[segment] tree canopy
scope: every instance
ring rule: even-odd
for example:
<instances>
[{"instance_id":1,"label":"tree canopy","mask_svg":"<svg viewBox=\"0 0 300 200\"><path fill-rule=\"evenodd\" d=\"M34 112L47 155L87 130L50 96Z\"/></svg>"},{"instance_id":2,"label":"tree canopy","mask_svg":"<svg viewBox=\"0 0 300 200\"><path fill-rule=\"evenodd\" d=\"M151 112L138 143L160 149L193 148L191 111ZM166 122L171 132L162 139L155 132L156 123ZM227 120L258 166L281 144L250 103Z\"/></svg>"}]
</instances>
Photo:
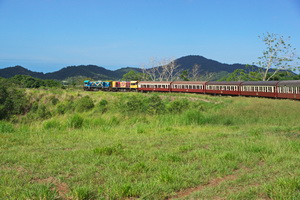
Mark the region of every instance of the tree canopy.
<instances>
[{"instance_id":1,"label":"tree canopy","mask_svg":"<svg viewBox=\"0 0 300 200\"><path fill-rule=\"evenodd\" d=\"M300 67L299 66L298 62L297 62L300 58L296 56L296 49L292 47L290 43L287 42L291 39L290 37L286 38L277 34L271 33L267 33L260 36L258 37L262 39L262 40L266 46L266 48L263 52L262 56L258 58L260 60L256 63L263 69L264 69L262 77L262 80L265 81L271 80L279 71L284 70L295 70Z\"/></svg>"}]
</instances>

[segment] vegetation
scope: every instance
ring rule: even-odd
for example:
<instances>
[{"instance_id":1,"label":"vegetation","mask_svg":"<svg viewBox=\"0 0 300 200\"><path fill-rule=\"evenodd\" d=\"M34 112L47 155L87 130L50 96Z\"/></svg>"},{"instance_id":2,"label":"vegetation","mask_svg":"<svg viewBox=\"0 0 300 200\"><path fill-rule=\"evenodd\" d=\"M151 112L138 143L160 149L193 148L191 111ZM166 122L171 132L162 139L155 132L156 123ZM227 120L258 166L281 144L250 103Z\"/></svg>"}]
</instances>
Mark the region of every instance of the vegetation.
<instances>
[{"instance_id":1,"label":"vegetation","mask_svg":"<svg viewBox=\"0 0 300 200\"><path fill-rule=\"evenodd\" d=\"M205 95L156 93L152 94L95 92L87 92L76 90L63 90L54 88L47 90L26 89L27 104L32 106L24 113L16 113L8 120L0 120L0 196L6 199L127 199L131 198L156 199L176 198L181 199L214 199L218 198L239 199L299 199L300 187L299 155L300 151L299 101L236 97L214 97ZM78 106L83 108L78 111Z\"/></svg>"},{"instance_id":2,"label":"vegetation","mask_svg":"<svg viewBox=\"0 0 300 200\"><path fill-rule=\"evenodd\" d=\"M221 81L261 81L263 77L263 73L260 71L247 71L242 69L238 69L233 72L228 74L220 79L218 80ZM278 72L274 75L271 74L273 73L268 73L267 75L267 79L271 81L284 80L300 80L300 75L297 75L289 71L282 71Z\"/></svg>"},{"instance_id":3,"label":"vegetation","mask_svg":"<svg viewBox=\"0 0 300 200\"><path fill-rule=\"evenodd\" d=\"M296 56L296 49L292 47L288 42L289 39L290 41L290 37L289 36L286 40L284 37L277 34L271 33L267 33L260 37L265 44L266 46L266 50L264 51L262 56L258 58L260 62L256 63L263 69L262 78L263 81L267 81L272 79L280 70L285 70L283 71L291 70L295 71L295 70L300 68L300 64L296 62L300 60L300 58Z\"/></svg>"},{"instance_id":4,"label":"vegetation","mask_svg":"<svg viewBox=\"0 0 300 200\"><path fill-rule=\"evenodd\" d=\"M22 91L13 86L9 85L9 83L7 83L5 79L0 79L0 120L2 119L9 118L11 115L24 114L27 109L29 106L27 97L25 95L24 91Z\"/></svg>"},{"instance_id":5,"label":"vegetation","mask_svg":"<svg viewBox=\"0 0 300 200\"><path fill-rule=\"evenodd\" d=\"M130 70L130 71L123 75L123 76L122 80L127 81L135 81L142 80L143 78L143 74L135 71L134 70Z\"/></svg>"},{"instance_id":6,"label":"vegetation","mask_svg":"<svg viewBox=\"0 0 300 200\"><path fill-rule=\"evenodd\" d=\"M11 67L0 69L0 76L6 78L10 78L18 74L29 75L36 78L45 79L50 79L63 81L64 80L68 81L68 85L81 85L83 80L81 79L100 80L122 80L129 80L129 77L122 77L131 71L135 72L133 79L137 80L175 80L175 78L170 76L179 75L181 71L188 70L189 73L188 80L200 80L204 81L211 80L217 80L219 79L228 73L232 73L235 69L247 69L246 65L236 64L231 65L218 62L201 56L189 55L173 60L165 60L152 62L148 63L151 68L137 68L127 67L112 71L96 65L83 65L66 67L54 72L44 74L44 73L33 72L20 66ZM255 72L259 67L253 66ZM140 78L142 72L145 74ZM157 76L159 71L161 76ZM135 79L136 75L138 75L138 79ZM131 76L133 72L127 75Z\"/></svg>"},{"instance_id":7,"label":"vegetation","mask_svg":"<svg viewBox=\"0 0 300 200\"><path fill-rule=\"evenodd\" d=\"M44 80L36 78L26 75L15 75L15 76L7 80L9 84L14 84L20 87L25 88L32 88L49 87L62 87L62 84L58 81L48 79Z\"/></svg>"}]
</instances>

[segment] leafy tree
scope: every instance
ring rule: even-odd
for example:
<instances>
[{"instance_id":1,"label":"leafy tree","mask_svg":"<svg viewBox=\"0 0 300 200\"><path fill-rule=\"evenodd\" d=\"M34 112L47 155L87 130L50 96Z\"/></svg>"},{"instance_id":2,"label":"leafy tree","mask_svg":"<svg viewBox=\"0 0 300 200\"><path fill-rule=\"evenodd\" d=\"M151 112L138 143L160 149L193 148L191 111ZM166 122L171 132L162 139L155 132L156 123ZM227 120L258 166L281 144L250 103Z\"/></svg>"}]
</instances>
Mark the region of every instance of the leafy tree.
<instances>
[{"instance_id":1,"label":"leafy tree","mask_svg":"<svg viewBox=\"0 0 300 200\"><path fill-rule=\"evenodd\" d=\"M183 70L180 75L179 78L184 81L189 81L188 76L189 75L188 70Z\"/></svg>"},{"instance_id":2,"label":"leafy tree","mask_svg":"<svg viewBox=\"0 0 300 200\"><path fill-rule=\"evenodd\" d=\"M142 76L142 73L139 73L133 70L130 70L128 73L124 74L122 80L126 81L137 80L141 80Z\"/></svg>"},{"instance_id":3,"label":"leafy tree","mask_svg":"<svg viewBox=\"0 0 300 200\"><path fill-rule=\"evenodd\" d=\"M18 89L14 85L10 83L5 79L0 79L0 119L9 118L11 115L16 114L21 114L25 113L29 106L29 102L25 94L25 92Z\"/></svg>"},{"instance_id":4,"label":"leafy tree","mask_svg":"<svg viewBox=\"0 0 300 200\"><path fill-rule=\"evenodd\" d=\"M85 96L77 100L76 101L75 103L76 107L76 111L81 112L87 111L92 109L93 107L94 109L94 103L92 99L88 96Z\"/></svg>"},{"instance_id":5,"label":"leafy tree","mask_svg":"<svg viewBox=\"0 0 300 200\"><path fill-rule=\"evenodd\" d=\"M262 56L258 58L259 62L257 63L260 67L264 69L262 80L267 81L273 78L277 72L278 73L281 70L297 70L295 69L300 67L299 66L297 62L296 63L294 62L300 59L296 57L296 49L292 48L291 44L287 43L287 41L291 39L290 38L289 36L286 40L284 37L277 34L271 33L267 33L260 36L259 36L265 44L266 46L266 50L264 51ZM271 74L268 76L269 72ZM274 71L270 70L273 69Z\"/></svg>"},{"instance_id":6,"label":"leafy tree","mask_svg":"<svg viewBox=\"0 0 300 200\"><path fill-rule=\"evenodd\" d=\"M257 71L253 71L247 72L246 70L242 69L236 69L234 72L230 73L226 76L220 79L220 81L257 81L261 80L261 73Z\"/></svg>"},{"instance_id":7,"label":"leafy tree","mask_svg":"<svg viewBox=\"0 0 300 200\"><path fill-rule=\"evenodd\" d=\"M9 79L9 81L24 88L39 88L43 86L44 87L60 87L63 85L59 82L54 80L47 80L49 79L44 80L36 78L26 75L15 75L15 76Z\"/></svg>"}]
</instances>

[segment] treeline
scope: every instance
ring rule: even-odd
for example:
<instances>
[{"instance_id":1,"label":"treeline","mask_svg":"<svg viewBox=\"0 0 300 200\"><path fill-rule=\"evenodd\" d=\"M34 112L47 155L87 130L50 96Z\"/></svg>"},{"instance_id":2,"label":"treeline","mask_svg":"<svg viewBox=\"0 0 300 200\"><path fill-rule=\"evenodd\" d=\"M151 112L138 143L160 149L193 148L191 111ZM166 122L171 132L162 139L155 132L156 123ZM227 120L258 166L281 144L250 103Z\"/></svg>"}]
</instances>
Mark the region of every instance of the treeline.
<instances>
[{"instance_id":1,"label":"treeline","mask_svg":"<svg viewBox=\"0 0 300 200\"><path fill-rule=\"evenodd\" d=\"M24 114L29 108L29 102L27 97L26 96L25 91L18 89L15 84L11 84L7 79L1 78L0 81L0 119L3 119L8 118L12 115L17 114Z\"/></svg>"},{"instance_id":2,"label":"treeline","mask_svg":"<svg viewBox=\"0 0 300 200\"><path fill-rule=\"evenodd\" d=\"M238 69L233 72L232 72L218 80L221 81L262 81L262 79L263 73L260 71L247 71L243 69ZM273 81L290 80L300 80L300 74L296 75L296 74L289 71L280 71L277 73L269 79L269 81ZM268 78L273 74L269 73L267 74L267 78Z\"/></svg>"},{"instance_id":3,"label":"treeline","mask_svg":"<svg viewBox=\"0 0 300 200\"><path fill-rule=\"evenodd\" d=\"M15 75L15 76L8 79L5 79L8 83L17 85L18 86L22 88L32 88L49 87L53 87L57 88L62 87L62 86L61 82L54 80L47 79L43 80L43 79L36 78L26 75Z\"/></svg>"},{"instance_id":4,"label":"treeline","mask_svg":"<svg viewBox=\"0 0 300 200\"><path fill-rule=\"evenodd\" d=\"M20 88L42 88L40 87L49 88L61 88L62 84L60 82L53 80L44 80L25 75L17 75L8 79L0 78L0 119L6 119L13 115L24 114L30 110L32 106L24 90Z\"/></svg>"}]
</instances>

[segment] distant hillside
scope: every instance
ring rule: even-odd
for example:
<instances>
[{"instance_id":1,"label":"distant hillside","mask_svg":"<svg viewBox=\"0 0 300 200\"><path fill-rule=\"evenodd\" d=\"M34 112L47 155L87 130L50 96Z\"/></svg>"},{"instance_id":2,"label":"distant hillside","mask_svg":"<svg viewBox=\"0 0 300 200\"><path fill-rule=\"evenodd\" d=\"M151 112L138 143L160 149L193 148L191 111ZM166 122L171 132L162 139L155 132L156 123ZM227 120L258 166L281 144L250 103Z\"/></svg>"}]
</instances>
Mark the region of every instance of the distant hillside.
<instances>
[{"instance_id":1,"label":"distant hillside","mask_svg":"<svg viewBox=\"0 0 300 200\"><path fill-rule=\"evenodd\" d=\"M141 72L141 69L137 68L127 67L112 71L99 66L93 65L80 65L78 66L70 66L66 67L54 72L49 73L35 72L29 70L20 66L11 67L0 69L0 76L5 78L9 78L15 75L20 74L25 75L29 75L33 77L44 79L50 79L63 80L67 78L77 76L81 76L88 77L95 80L117 80L121 79L123 75L131 70ZM246 69L245 67L246 65L239 64L235 64L231 65L222 63L206 58L202 56L190 55L176 59L176 63L179 65L178 70L187 70L192 69L195 64L200 65L200 72L213 72L223 74L230 73L237 69Z\"/></svg>"},{"instance_id":2,"label":"distant hillside","mask_svg":"<svg viewBox=\"0 0 300 200\"><path fill-rule=\"evenodd\" d=\"M28 75L34 77L43 79L44 75L44 73L38 72L34 72L27 69L23 67L19 66L14 66L16 67L9 67L2 69L0 69L0 77L7 78L14 77L12 76L19 75Z\"/></svg>"},{"instance_id":3,"label":"distant hillside","mask_svg":"<svg viewBox=\"0 0 300 200\"><path fill-rule=\"evenodd\" d=\"M194 55L189 55L191 56L187 56L176 59L176 62L179 66L180 64L179 69L182 70L187 70L192 69L195 64L201 65L200 66L200 70L204 72L216 72L216 73L224 71L230 73L237 69L246 69L246 65L244 64L231 64L233 65L221 63L217 61L205 58L206 57ZM259 68L255 66L252 68L257 69Z\"/></svg>"}]
</instances>

